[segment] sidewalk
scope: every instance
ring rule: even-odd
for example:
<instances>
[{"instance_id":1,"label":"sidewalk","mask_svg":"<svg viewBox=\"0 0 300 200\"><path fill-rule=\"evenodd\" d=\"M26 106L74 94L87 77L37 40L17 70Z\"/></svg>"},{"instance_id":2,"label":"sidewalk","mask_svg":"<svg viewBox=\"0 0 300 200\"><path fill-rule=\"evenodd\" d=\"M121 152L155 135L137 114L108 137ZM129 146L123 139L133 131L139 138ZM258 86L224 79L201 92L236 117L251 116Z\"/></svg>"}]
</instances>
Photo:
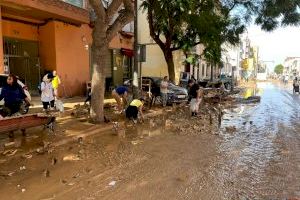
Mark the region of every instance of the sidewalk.
<instances>
[{"instance_id":1,"label":"sidewalk","mask_svg":"<svg viewBox=\"0 0 300 200\"><path fill-rule=\"evenodd\" d=\"M81 97L73 97L75 98L62 99L66 112L57 117L55 132L51 133L48 129L44 130L42 126L31 128L26 130L26 137L22 137L21 131L15 131L15 137L13 143L6 134L0 135L0 162L6 162L12 159L21 157L27 154L33 154L41 152L46 152L68 143L77 142L85 138L98 134L113 133L113 126L115 125L114 121L118 122L118 127L123 126L124 120L124 116L113 114L117 120L111 119L111 123L93 124L88 122L88 118L84 116L77 118L72 116L71 114L77 104L83 105L85 98ZM33 97L32 102L34 105L30 110L31 113L41 112L42 106L39 97ZM155 109L153 110L149 110L145 115L145 117L151 117L163 114L163 109ZM115 103L115 99L106 99L104 103ZM12 156L3 155L8 151L14 152Z\"/></svg>"},{"instance_id":2,"label":"sidewalk","mask_svg":"<svg viewBox=\"0 0 300 200\"><path fill-rule=\"evenodd\" d=\"M64 104L64 108L65 106L66 110L71 109L73 109L75 105L81 104L80 105L84 104L86 97L82 97L78 96L76 97L68 98L64 98L60 99ZM35 96L34 98L33 96L31 102L33 105L30 109L42 108L42 103L39 96ZM113 99L105 99L104 102L104 104L113 104L117 102Z\"/></svg>"}]
</instances>

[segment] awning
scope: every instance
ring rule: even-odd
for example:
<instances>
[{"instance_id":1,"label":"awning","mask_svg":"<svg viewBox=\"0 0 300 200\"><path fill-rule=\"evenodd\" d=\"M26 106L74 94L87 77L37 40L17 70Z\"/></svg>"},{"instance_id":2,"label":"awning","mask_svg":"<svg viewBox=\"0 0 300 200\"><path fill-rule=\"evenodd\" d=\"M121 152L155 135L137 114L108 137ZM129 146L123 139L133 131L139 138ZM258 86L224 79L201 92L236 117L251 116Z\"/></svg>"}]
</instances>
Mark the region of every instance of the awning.
<instances>
[{"instance_id":1,"label":"awning","mask_svg":"<svg viewBox=\"0 0 300 200\"><path fill-rule=\"evenodd\" d=\"M121 52L124 56L125 55L129 57L133 57L134 55L134 51L130 49L121 48Z\"/></svg>"}]
</instances>

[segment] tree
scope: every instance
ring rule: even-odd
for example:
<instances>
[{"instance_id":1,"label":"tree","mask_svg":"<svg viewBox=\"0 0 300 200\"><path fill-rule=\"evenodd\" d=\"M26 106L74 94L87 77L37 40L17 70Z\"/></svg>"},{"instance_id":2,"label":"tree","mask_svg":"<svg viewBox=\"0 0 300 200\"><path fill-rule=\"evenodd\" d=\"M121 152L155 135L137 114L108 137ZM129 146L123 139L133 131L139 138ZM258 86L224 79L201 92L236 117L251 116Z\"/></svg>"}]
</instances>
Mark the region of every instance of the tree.
<instances>
[{"instance_id":1,"label":"tree","mask_svg":"<svg viewBox=\"0 0 300 200\"><path fill-rule=\"evenodd\" d=\"M253 19L256 24L261 26L262 30L271 31L281 26L294 25L299 25L300 19L299 6L300 8L300 0L242 0L244 1L236 0L224 0L223 4L226 4L234 10L234 15L239 15L239 17L244 19L244 20L249 22Z\"/></svg>"},{"instance_id":2,"label":"tree","mask_svg":"<svg viewBox=\"0 0 300 200\"><path fill-rule=\"evenodd\" d=\"M92 48L92 65L93 69L92 82L92 93L91 108L90 115L94 122L104 122L104 106L105 80L105 75L104 70L106 65L107 65L106 61L109 60L109 43L118 32L127 24L132 21L134 16L134 12L133 5L131 0L112 0L108 6L105 6L105 2L101 0L89 0L91 11L94 17L90 17L93 25L93 31L92 35L93 39Z\"/></svg>"},{"instance_id":3,"label":"tree","mask_svg":"<svg viewBox=\"0 0 300 200\"><path fill-rule=\"evenodd\" d=\"M183 48L185 52L189 49L198 44L211 45L206 47L210 53L205 55L214 55L213 62L219 62L220 58L220 45L226 42L233 44L237 44L239 40L239 34L243 32L245 26L254 18L255 23L261 26L263 30L269 31L273 30L279 26L292 25L297 25L300 20L299 10L300 0L221 0L223 1L207 0L200 1L194 0L144 0L142 6L143 9L147 11L150 33L151 37L156 42L163 52L168 68L170 79L175 80L175 72L172 52ZM216 43L215 38L218 38L218 46Z\"/></svg>"},{"instance_id":4,"label":"tree","mask_svg":"<svg viewBox=\"0 0 300 200\"><path fill-rule=\"evenodd\" d=\"M274 72L278 75L283 73L284 66L281 64L278 65L274 68Z\"/></svg>"},{"instance_id":5,"label":"tree","mask_svg":"<svg viewBox=\"0 0 300 200\"><path fill-rule=\"evenodd\" d=\"M142 7L147 13L148 21L149 23L150 35L161 49L168 67L169 76L171 80L175 81L175 70L173 56L173 51L182 50L186 53L197 44L203 44L210 45L210 50L217 45L215 39L218 38L218 44L227 41L231 43L234 43L238 41L238 35L244 30L244 26L236 22L239 22L238 18L231 17L228 13L229 13L228 9L216 1L212 0L199 1L195 0L144 0L142 6ZM219 54L220 46L217 51L211 53ZM236 38L228 38L229 35ZM236 26L231 26L233 22ZM215 61L218 58L214 57Z\"/></svg>"}]
</instances>

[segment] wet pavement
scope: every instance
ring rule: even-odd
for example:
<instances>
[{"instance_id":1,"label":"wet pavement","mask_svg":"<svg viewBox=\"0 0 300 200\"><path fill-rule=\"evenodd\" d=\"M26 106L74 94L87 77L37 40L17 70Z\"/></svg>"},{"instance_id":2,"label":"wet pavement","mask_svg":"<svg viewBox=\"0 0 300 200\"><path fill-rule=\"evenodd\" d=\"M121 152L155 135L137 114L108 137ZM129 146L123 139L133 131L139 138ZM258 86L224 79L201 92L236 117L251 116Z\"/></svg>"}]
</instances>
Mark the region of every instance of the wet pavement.
<instances>
[{"instance_id":1,"label":"wet pavement","mask_svg":"<svg viewBox=\"0 0 300 200\"><path fill-rule=\"evenodd\" d=\"M3 161L6 157L0 156L0 189L0 199L120 199L296 199L300 199L300 126L299 122L300 96L292 94L292 89L273 83L258 83L256 88L252 88L245 91L245 98L250 95L258 95L262 96L260 104L238 104L225 110L220 130L214 118L214 124L209 125L210 120L202 117L196 118L190 118L188 112L181 112L175 116L166 111L164 115L154 117L141 126L136 126L126 123L116 124L113 129L95 136L59 147L41 152L32 153L32 157L12 158L8 161ZM183 118L182 122L176 118ZM202 126L201 130L196 126Z\"/></svg>"},{"instance_id":2,"label":"wet pavement","mask_svg":"<svg viewBox=\"0 0 300 200\"><path fill-rule=\"evenodd\" d=\"M241 106L238 112L240 114L232 116L226 115L231 120L222 122L224 126L233 124L238 127L238 131L233 135L224 134L224 140L219 147L224 159L220 165L223 165L222 170L217 170L223 180L225 175L226 179L232 181L232 186L231 190L235 198L258 199L283 199L296 197L300 198L300 124L299 119L300 105L300 98L298 94L293 94L292 89L278 84L264 83L260 83L258 86L262 99L259 105L251 107Z\"/></svg>"}]
</instances>

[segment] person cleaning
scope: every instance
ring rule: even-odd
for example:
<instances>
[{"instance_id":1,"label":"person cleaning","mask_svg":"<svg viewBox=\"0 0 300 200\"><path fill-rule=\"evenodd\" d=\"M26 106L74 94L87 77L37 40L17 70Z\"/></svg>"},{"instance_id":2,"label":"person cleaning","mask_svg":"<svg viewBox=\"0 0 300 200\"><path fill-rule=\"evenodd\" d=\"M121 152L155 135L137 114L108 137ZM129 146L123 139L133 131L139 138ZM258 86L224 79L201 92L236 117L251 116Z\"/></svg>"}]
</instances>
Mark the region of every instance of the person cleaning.
<instances>
[{"instance_id":1,"label":"person cleaning","mask_svg":"<svg viewBox=\"0 0 300 200\"><path fill-rule=\"evenodd\" d=\"M143 110L144 100L145 102L144 98L139 98L141 99L136 99L132 100L128 107L127 106L126 113L126 118L130 119L128 120L133 120L134 123L137 123L138 117L138 115L139 113L142 121L144 120Z\"/></svg>"},{"instance_id":2,"label":"person cleaning","mask_svg":"<svg viewBox=\"0 0 300 200\"><path fill-rule=\"evenodd\" d=\"M112 91L112 96L116 101L118 106L118 110L121 112L123 112L123 109L124 105L128 105L127 104L128 88L124 86L120 86L118 87Z\"/></svg>"}]
</instances>

